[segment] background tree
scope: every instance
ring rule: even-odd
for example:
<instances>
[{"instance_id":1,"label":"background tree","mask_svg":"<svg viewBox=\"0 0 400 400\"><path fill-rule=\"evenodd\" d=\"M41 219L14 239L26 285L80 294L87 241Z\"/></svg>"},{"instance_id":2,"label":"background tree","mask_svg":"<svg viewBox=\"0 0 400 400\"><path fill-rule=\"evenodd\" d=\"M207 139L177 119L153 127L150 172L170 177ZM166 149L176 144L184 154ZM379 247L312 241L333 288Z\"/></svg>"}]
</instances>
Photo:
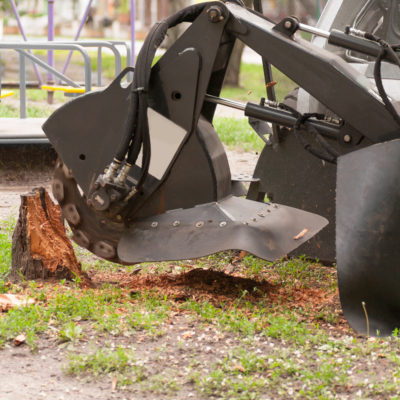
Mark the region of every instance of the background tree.
<instances>
[{"instance_id":1,"label":"background tree","mask_svg":"<svg viewBox=\"0 0 400 400\"><path fill-rule=\"evenodd\" d=\"M240 83L239 79L240 77L240 65L243 52L244 48L244 44L238 40L235 45L232 54L225 78L225 84L231 86L237 87ZM284 14L289 15L296 15L299 6L304 9L307 14L313 17L317 16L316 15L317 9L315 0L281 0L277 2L277 6L279 10ZM253 7L253 0L244 0L247 7ZM326 4L326 0L321 1L323 7Z\"/></svg>"},{"instance_id":2,"label":"background tree","mask_svg":"<svg viewBox=\"0 0 400 400\"><path fill-rule=\"evenodd\" d=\"M239 79L240 65L243 52L244 46L243 42L237 40L234 47L228 67L225 79L225 84L231 86L239 86ZM244 0L247 7L253 7L253 0Z\"/></svg>"},{"instance_id":3,"label":"background tree","mask_svg":"<svg viewBox=\"0 0 400 400\"><path fill-rule=\"evenodd\" d=\"M165 41L164 44L165 47L170 47L185 30L187 28L187 24L179 24L178 26L173 28L169 30ZM192 3L190 0L174 0L169 2L169 15L171 15L188 6Z\"/></svg>"}]
</instances>

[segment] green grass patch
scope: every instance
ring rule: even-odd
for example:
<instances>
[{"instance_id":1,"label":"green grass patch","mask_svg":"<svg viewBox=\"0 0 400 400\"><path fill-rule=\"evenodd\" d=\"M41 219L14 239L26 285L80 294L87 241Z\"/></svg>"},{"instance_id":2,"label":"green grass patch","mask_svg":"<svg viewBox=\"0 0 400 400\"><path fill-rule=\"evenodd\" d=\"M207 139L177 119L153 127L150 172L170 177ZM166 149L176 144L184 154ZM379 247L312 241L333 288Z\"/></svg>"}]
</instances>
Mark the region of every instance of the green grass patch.
<instances>
[{"instance_id":1,"label":"green grass patch","mask_svg":"<svg viewBox=\"0 0 400 400\"><path fill-rule=\"evenodd\" d=\"M225 86L221 93L221 97L249 102L253 102L258 103L262 97L266 97L266 90L262 65L243 63L241 63L240 72L240 87L233 87ZM296 84L274 67L273 69L273 77L276 82L275 89L277 100L282 101L286 95L297 86Z\"/></svg>"},{"instance_id":2,"label":"green grass patch","mask_svg":"<svg viewBox=\"0 0 400 400\"><path fill-rule=\"evenodd\" d=\"M70 354L69 359L69 364L65 367L65 371L72 375L91 375L96 378L100 378L105 376L109 376L111 380L115 379L119 387L134 384L132 383L140 382L146 379L146 370L135 358L134 351L130 349L126 349L118 347L115 349L100 349L88 355L83 354L79 355L74 354Z\"/></svg>"},{"instance_id":3,"label":"green grass patch","mask_svg":"<svg viewBox=\"0 0 400 400\"><path fill-rule=\"evenodd\" d=\"M159 337L163 335L162 323L167 318L170 307L169 301L150 296L145 293L129 296L114 286L104 287L100 290L93 290L81 291L77 288L44 286L44 288L39 288L37 283L33 281L29 286L28 293L37 300L37 304L27 307L12 309L0 319L0 347L21 333L27 334L28 338L27 343L34 348L38 333L43 332L49 329L57 332L60 342L76 341L82 337L86 329L93 329L98 332L106 332L112 335L118 335L124 332L128 335L138 331L142 331L151 337ZM79 325L86 320L89 324Z\"/></svg>"},{"instance_id":4,"label":"green grass patch","mask_svg":"<svg viewBox=\"0 0 400 400\"><path fill-rule=\"evenodd\" d=\"M250 126L247 119L241 119L222 117L216 117L213 121L214 127L222 142L231 148L236 149L241 149L245 151L256 151L261 152L264 146L264 142Z\"/></svg>"},{"instance_id":5,"label":"green grass patch","mask_svg":"<svg viewBox=\"0 0 400 400\"><path fill-rule=\"evenodd\" d=\"M27 105L27 118L46 118L50 116L54 112L50 107L42 106L31 105ZM13 105L5 104L0 104L0 118L20 118L19 106L17 107Z\"/></svg>"},{"instance_id":6,"label":"green grass patch","mask_svg":"<svg viewBox=\"0 0 400 400\"><path fill-rule=\"evenodd\" d=\"M9 290L6 285L6 279L9 270L11 266L11 249L12 247L11 242L11 238L14 227L14 221L10 219L6 222L0 224L0 293L5 293Z\"/></svg>"}]
</instances>

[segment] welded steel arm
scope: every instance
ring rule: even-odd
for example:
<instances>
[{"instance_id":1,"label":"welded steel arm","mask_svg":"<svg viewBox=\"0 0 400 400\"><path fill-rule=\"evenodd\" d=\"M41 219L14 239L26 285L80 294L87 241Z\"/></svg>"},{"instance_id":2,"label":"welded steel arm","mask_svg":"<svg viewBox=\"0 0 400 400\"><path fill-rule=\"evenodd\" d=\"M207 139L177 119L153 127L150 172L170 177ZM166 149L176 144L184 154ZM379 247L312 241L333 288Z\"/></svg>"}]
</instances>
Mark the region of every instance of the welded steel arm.
<instances>
[{"instance_id":1,"label":"welded steel arm","mask_svg":"<svg viewBox=\"0 0 400 400\"><path fill-rule=\"evenodd\" d=\"M263 17L233 3L226 3L225 6L230 14L230 19L227 25L226 30L264 57L272 64L340 117L352 128L366 136L375 143L400 136L399 128L369 81L338 56L294 35L291 27L286 28L284 23L276 25Z\"/></svg>"}]
</instances>

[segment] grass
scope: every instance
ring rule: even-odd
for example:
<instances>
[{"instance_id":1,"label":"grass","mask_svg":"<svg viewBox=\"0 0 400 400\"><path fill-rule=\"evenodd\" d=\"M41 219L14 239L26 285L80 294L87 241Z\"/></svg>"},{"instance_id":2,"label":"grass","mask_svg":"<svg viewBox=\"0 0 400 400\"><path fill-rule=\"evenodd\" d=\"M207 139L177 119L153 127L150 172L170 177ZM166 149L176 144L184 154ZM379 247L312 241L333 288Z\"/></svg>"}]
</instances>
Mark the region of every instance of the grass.
<instances>
[{"instance_id":1,"label":"grass","mask_svg":"<svg viewBox=\"0 0 400 400\"><path fill-rule=\"evenodd\" d=\"M225 86L221 93L221 97L248 102L249 101L258 103L262 97L266 97L266 91L262 66L254 64L242 63L240 69L240 85L238 88ZM274 79L277 83L275 87L276 96L278 101L282 101L286 95L297 86L296 84L274 67L273 69L273 75Z\"/></svg>"},{"instance_id":2,"label":"grass","mask_svg":"<svg viewBox=\"0 0 400 400\"><path fill-rule=\"evenodd\" d=\"M146 373L145 369L135 358L133 350L129 350L118 347L115 350L111 349L99 349L90 354L79 355L73 354L68 355L70 360L68 365L65 369L68 374L73 375L86 375L90 374L96 378L100 378L108 375L117 382L118 386L132 385L134 383L140 382L146 379Z\"/></svg>"},{"instance_id":3,"label":"grass","mask_svg":"<svg viewBox=\"0 0 400 400\"><path fill-rule=\"evenodd\" d=\"M369 340L350 335L334 336L309 319L304 319L305 311L272 302L263 296L254 302L250 292L244 291L234 299L217 303L192 298L180 302L162 291L143 290L139 292L108 284L99 289L81 290L76 284L63 281L59 285L30 282L25 288L11 285L8 290L26 294L36 298L37 304L12 310L0 317L0 345L5 346L18 334L25 333L29 345L34 349L38 344L38 339L48 336L55 337L60 345L74 343L64 367L65 373L90 379L111 381L117 390L138 392L147 395L176 396L189 390L193 398L238 399L286 398L297 399L329 399L348 392L353 399L360 390L361 398L376 396L395 398L400 377L400 343L397 337ZM299 287L308 288L316 285L329 292L336 290L319 268L303 259L268 263L251 256L245 256L239 261L243 275L248 268L262 278L268 275L274 284L283 285L289 291ZM213 348L215 355L205 358L206 347L200 347L200 353L193 352L194 344L210 329L216 330L211 336L231 338L228 346L222 341ZM178 315L185 317L187 328L196 330L188 338L173 337L168 345L168 326ZM235 253L221 253L198 260L201 265L219 268L235 257ZM373 374L374 366L380 360L385 360L386 370L391 370L391 375L382 376ZM172 352L180 360L178 364L164 362ZM80 351L80 345L92 337L89 351ZM151 264L145 264L140 274L147 274ZM145 357L144 350L150 346L154 347ZM142 350L138 337L146 344ZM364 376L368 376L368 385L364 384ZM10 253L5 252L6 265ZM110 345L109 338L118 344ZM179 358L179 354L192 356ZM296 265L300 273L296 277ZM4 245L8 241L2 236ZM105 269L100 265L99 273Z\"/></svg>"},{"instance_id":4,"label":"grass","mask_svg":"<svg viewBox=\"0 0 400 400\"><path fill-rule=\"evenodd\" d=\"M9 220L0 224L0 293L5 293L8 291L8 287L6 285L6 280L11 264L11 236L13 231L14 223L13 219L9 219Z\"/></svg>"},{"instance_id":5,"label":"grass","mask_svg":"<svg viewBox=\"0 0 400 400\"><path fill-rule=\"evenodd\" d=\"M215 117L213 123L214 127L217 132L219 137L224 144L233 149L240 149L246 151L254 151L261 152L264 146L264 142L250 126L247 119L239 119L223 117Z\"/></svg>"},{"instance_id":6,"label":"grass","mask_svg":"<svg viewBox=\"0 0 400 400\"><path fill-rule=\"evenodd\" d=\"M231 148L239 148L248 151L252 151L261 152L264 146L264 142L255 132L248 123L247 119L240 119L220 117L214 118L214 126L222 142ZM261 65L242 63L240 70L240 87L234 87L224 86L220 97L247 102L259 103L262 97L266 97L266 93L263 70ZM276 69L273 67L273 77L277 82L275 89L277 99L280 103L288 93L296 87L296 84Z\"/></svg>"},{"instance_id":7,"label":"grass","mask_svg":"<svg viewBox=\"0 0 400 400\"><path fill-rule=\"evenodd\" d=\"M237 252L223 252L200 259L125 267L95 259L78 249L77 254L89 274L109 274L111 283L104 283L100 288L82 290L77 283L62 281L58 283L24 282L18 286L5 283L11 262L11 238L14 222L10 220L0 224L0 293L18 293L34 297L36 304L0 314L0 348L9 346L17 335L24 333L31 348L39 347L41 340L51 339L52 346L69 349L64 371L71 375L97 380L109 380L116 389L144 393L143 397L155 396L184 398L243 399L285 398L296 399L371 398L397 399L400 382L400 342L398 331L390 338L367 339L358 337L349 330L339 331L341 314L334 304L321 302L316 308L314 296L320 293L329 298L337 294L336 270L324 267L303 257L269 263L247 254L239 256ZM204 297L197 297L196 286L186 288L189 292L179 298L162 286L150 289L133 290L118 283L119 274L143 277L169 274L173 276L196 267L224 271L228 265L234 267L233 275L255 280L253 291L239 288L237 296L219 295L211 289ZM214 124L223 141L229 146L258 151L262 150L262 142L244 120L216 118ZM222 96L245 101L258 101L264 94L262 71L258 66L242 65L242 89L224 88ZM31 116L47 95L41 91L29 91ZM292 83L278 76L279 99L293 87ZM0 116L15 116L16 108L3 102L0 108ZM184 330L171 334L169 328L184 323ZM271 286L266 293L259 289L264 280ZM171 354L179 361L177 365L168 361ZM82 346L91 340L89 352ZM204 346L201 336L210 336ZM185 337L185 330L194 331ZM207 346L212 349L208 356Z\"/></svg>"},{"instance_id":8,"label":"grass","mask_svg":"<svg viewBox=\"0 0 400 400\"><path fill-rule=\"evenodd\" d=\"M34 105L27 102L27 118L46 118L50 116L54 110L50 107L46 106L42 104L38 105ZM19 102L17 106L15 103L11 104L7 104L5 102L0 105L0 118L20 118Z\"/></svg>"},{"instance_id":9,"label":"grass","mask_svg":"<svg viewBox=\"0 0 400 400\"><path fill-rule=\"evenodd\" d=\"M151 337L163 336L162 323L167 317L166 308L168 304L161 303L156 299L150 297L143 301L141 293L138 298L131 298L127 292L123 293L115 287L105 287L100 290L88 290L84 292L75 287L70 288L62 286L41 288L33 281L26 294L35 298L38 303L34 305L10 310L0 321L0 347L21 333L25 333L28 337L27 343L35 348L38 334L51 328L57 335L60 342L77 341L85 332L84 328L78 323L84 321L91 321L89 328L99 332L105 332L116 336L127 329L131 332L144 331ZM124 317L120 316L123 309Z\"/></svg>"},{"instance_id":10,"label":"grass","mask_svg":"<svg viewBox=\"0 0 400 400\"><path fill-rule=\"evenodd\" d=\"M214 118L214 126L222 142L231 148L249 151L261 152L264 146L264 142L254 131L248 123L246 119L240 119L221 117ZM258 65L242 63L241 67L240 78L241 83L239 88L224 87L221 94L222 97L226 97L234 100L259 102L260 98L266 96L262 66ZM27 91L27 115L32 118L49 116L54 112L52 108L44 104L47 98L47 91L31 89ZM295 84L282 74L278 70L274 69L274 76L278 83L276 87L277 98L281 101L287 93L295 87ZM17 118L19 115L19 106L3 101L0 107L0 117ZM103 62L103 69L105 77L112 78L114 75L114 64L113 57L109 55L104 55ZM69 100L61 92L55 92L54 96L55 102L61 104ZM96 71L97 65L97 58L93 56L92 69ZM17 90L14 99L19 100L19 91ZM74 61L79 63L78 58ZM62 57L63 53L57 56Z\"/></svg>"}]
</instances>

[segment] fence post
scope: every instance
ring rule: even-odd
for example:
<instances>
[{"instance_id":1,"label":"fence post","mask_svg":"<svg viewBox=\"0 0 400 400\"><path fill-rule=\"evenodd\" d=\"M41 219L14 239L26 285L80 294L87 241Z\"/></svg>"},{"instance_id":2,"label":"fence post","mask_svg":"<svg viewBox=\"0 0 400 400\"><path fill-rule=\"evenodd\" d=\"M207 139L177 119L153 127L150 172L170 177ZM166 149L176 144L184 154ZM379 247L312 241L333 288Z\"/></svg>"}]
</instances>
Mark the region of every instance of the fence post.
<instances>
[{"instance_id":1,"label":"fence post","mask_svg":"<svg viewBox=\"0 0 400 400\"><path fill-rule=\"evenodd\" d=\"M27 115L26 114L26 61L23 52L19 52L19 70L20 92L20 118L24 119Z\"/></svg>"},{"instance_id":2,"label":"fence post","mask_svg":"<svg viewBox=\"0 0 400 400\"><path fill-rule=\"evenodd\" d=\"M48 41L54 41L55 32L54 31L54 1L56 0L48 0ZM54 67L54 54L53 50L49 50L48 53L48 64L52 67ZM52 104L53 102L54 91L48 91L47 94L47 98L48 104ZM49 72L47 79L47 83L50 85L54 84L53 75Z\"/></svg>"}]
</instances>

